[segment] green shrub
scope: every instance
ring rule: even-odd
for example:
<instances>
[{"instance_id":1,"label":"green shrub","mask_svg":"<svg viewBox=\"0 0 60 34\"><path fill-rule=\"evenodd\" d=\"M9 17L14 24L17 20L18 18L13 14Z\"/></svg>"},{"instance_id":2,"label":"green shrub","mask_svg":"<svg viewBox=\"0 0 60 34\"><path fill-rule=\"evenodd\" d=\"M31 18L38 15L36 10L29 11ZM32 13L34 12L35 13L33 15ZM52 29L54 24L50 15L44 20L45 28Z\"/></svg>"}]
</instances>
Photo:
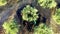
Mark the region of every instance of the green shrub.
<instances>
[{"instance_id":1,"label":"green shrub","mask_svg":"<svg viewBox=\"0 0 60 34\"><path fill-rule=\"evenodd\" d=\"M9 20L11 21L4 22L3 26L2 24L3 28L7 31L4 33L9 34L17 34L18 30L20 25L17 24L15 20Z\"/></svg>"},{"instance_id":2,"label":"green shrub","mask_svg":"<svg viewBox=\"0 0 60 34\"><path fill-rule=\"evenodd\" d=\"M52 29L51 29L44 24L43 23L41 24L40 25L35 27L34 30L34 34L53 34L53 33Z\"/></svg>"},{"instance_id":3,"label":"green shrub","mask_svg":"<svg viewBox=\"0 0 60 34\"><path fill-rule=\"evenodd\" d=\"M30 22L33 21L37 20L38 16L37 12L39 11L35 8L31 7L28 5L21 11L22 17L22 19Z\"/></svg>"},{"instance_id":4,"label":"green shrub","mask_svg":"<svg viewBox=\"0 0 60 34\"><path fill-rule=\"evenodd\" d=\"M57 8L55 15L52 16L54 20L55 20L57 24L60 24L60 7L58 10Z\"/></svg>"},{"instance_id":5,"label":"green shrub","mask_svg":"<svg viewBox=\"0 0 60 34\"><path fill-rule=\"evenodd\" d=\"M38 4L44 8L50 8L48 9L55 8L57 4L55 1L56 0L38 0Z\"/></svg>"},{"instance_id":6,"label":"green shrub","mask_svg":"<svg viewBox=\"0 0 60 34\"><path fill-rule=\"evenodd\" d=\"M3 5L7 4L7 0L0 0L0 6L5 6Z\"/></svg>"}]
</instances>

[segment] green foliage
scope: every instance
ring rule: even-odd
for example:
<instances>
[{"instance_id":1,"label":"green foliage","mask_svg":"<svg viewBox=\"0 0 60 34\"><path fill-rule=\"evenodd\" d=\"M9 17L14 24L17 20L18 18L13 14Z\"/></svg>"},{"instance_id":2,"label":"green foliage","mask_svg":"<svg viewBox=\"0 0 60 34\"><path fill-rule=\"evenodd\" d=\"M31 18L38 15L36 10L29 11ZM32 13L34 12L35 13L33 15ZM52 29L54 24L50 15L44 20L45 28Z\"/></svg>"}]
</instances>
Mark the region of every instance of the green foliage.
<instances>
[{"instance_id":1,"label":"green foliage","mask_svg":"<svg viewBox=\"0 0 60 34\"><path fill-rule=\"evenodd\" d=\"M7 0L0 0L0 6L5 6L3 5L7 4Z\"/></svg>"},{"instance_id":2,"label":"green foliage","mask_svg":"<svg viewBox=\"0 0 60 34\"><path fill-rule=\"evenodd\" d=\"M55 8L57 4L55 1L56 0L38 0L38 4L44 8L50 8L48 9Z\"/></svg>"},{"instance_id":3,"label":"green foliage","mask_svg":"<svg viewBox=\"0 0 60 34\"><path fill-rule=\"evenodd\" d=\"M9 34L17 34L18 30L20 25L17 24L15 20L9 20L11 21L4 22L3 26L2 24L3 28L7 31L4 33Z\"/></svg>"},{"instance_id":4,"label":"green foliage","mask_svg":"<svg viewBox=\"0 0 60 34\"><path fill-rule=\"evenodd\" d=\"M22 13L22 19L30 22L30 21L34 21L37 20L38 16L37 12L39 11L35 8L33 8L28 5L22 10L21 15Z\"/></svg>"},{"instance_id":5,"label":"green foliage","mask_svg":"<svg viewBox=\"0 0 60 34\"><path fill-rule=\"evenodd\" d=\"M53 19L55 20L57 24L60 24L60 7L58 10L57 8L55 15L53 15Z\"/></svg>"},{"instance_id":6,"label":"green foliage","mask_svg":"<svg viewBox=\"0 0 60 34\"><path fill-rule=\"evenodd\" d=\"M34 28L34 34L53 34L53 33L52 29L47 27L46 25L42 23L43 24L41 24L38 26Z\"/></svg>"}]
</instances>

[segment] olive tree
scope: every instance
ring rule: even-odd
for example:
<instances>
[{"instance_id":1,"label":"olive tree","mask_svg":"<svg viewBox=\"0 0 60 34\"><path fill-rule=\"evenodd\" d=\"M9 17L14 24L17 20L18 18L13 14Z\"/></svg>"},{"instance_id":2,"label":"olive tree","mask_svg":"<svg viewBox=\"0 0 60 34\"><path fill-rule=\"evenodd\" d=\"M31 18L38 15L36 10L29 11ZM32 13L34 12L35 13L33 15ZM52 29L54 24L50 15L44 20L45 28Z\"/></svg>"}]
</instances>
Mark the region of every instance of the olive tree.
<instances>
[{"instance_id":1,"label":"olive tree","mask_svg":"<svg viewBox=\"0 0 60 34\"><path fill-rule=\"evenodd\" d=\"M7 0L0 0L0 6L3 6L7 4Z\"/></svg>"},{"instance_id":2,"label":"olive tree","mask_svg":"<svg viewBox=\"0 0 60 34\"><path fill-rule=\"evenodd\" d=\"M48 9L55 8L57 4L55 1L55 0L37 0L38 2L37 3L44 8L50 8Z\"/></svg>"},{"instance_id":3,"label":"olive tree","mask_svg":"<svg viewBox=\"0 0 60 34\"><path fill-rule=\"evenodd\" d=\"M30 22L33 21L37 20L38 16L37 12L39 11L37 9L32 7L29 5L28 5L21 11L22 17L22 19Z\"/></svg>"}]
</instances>

